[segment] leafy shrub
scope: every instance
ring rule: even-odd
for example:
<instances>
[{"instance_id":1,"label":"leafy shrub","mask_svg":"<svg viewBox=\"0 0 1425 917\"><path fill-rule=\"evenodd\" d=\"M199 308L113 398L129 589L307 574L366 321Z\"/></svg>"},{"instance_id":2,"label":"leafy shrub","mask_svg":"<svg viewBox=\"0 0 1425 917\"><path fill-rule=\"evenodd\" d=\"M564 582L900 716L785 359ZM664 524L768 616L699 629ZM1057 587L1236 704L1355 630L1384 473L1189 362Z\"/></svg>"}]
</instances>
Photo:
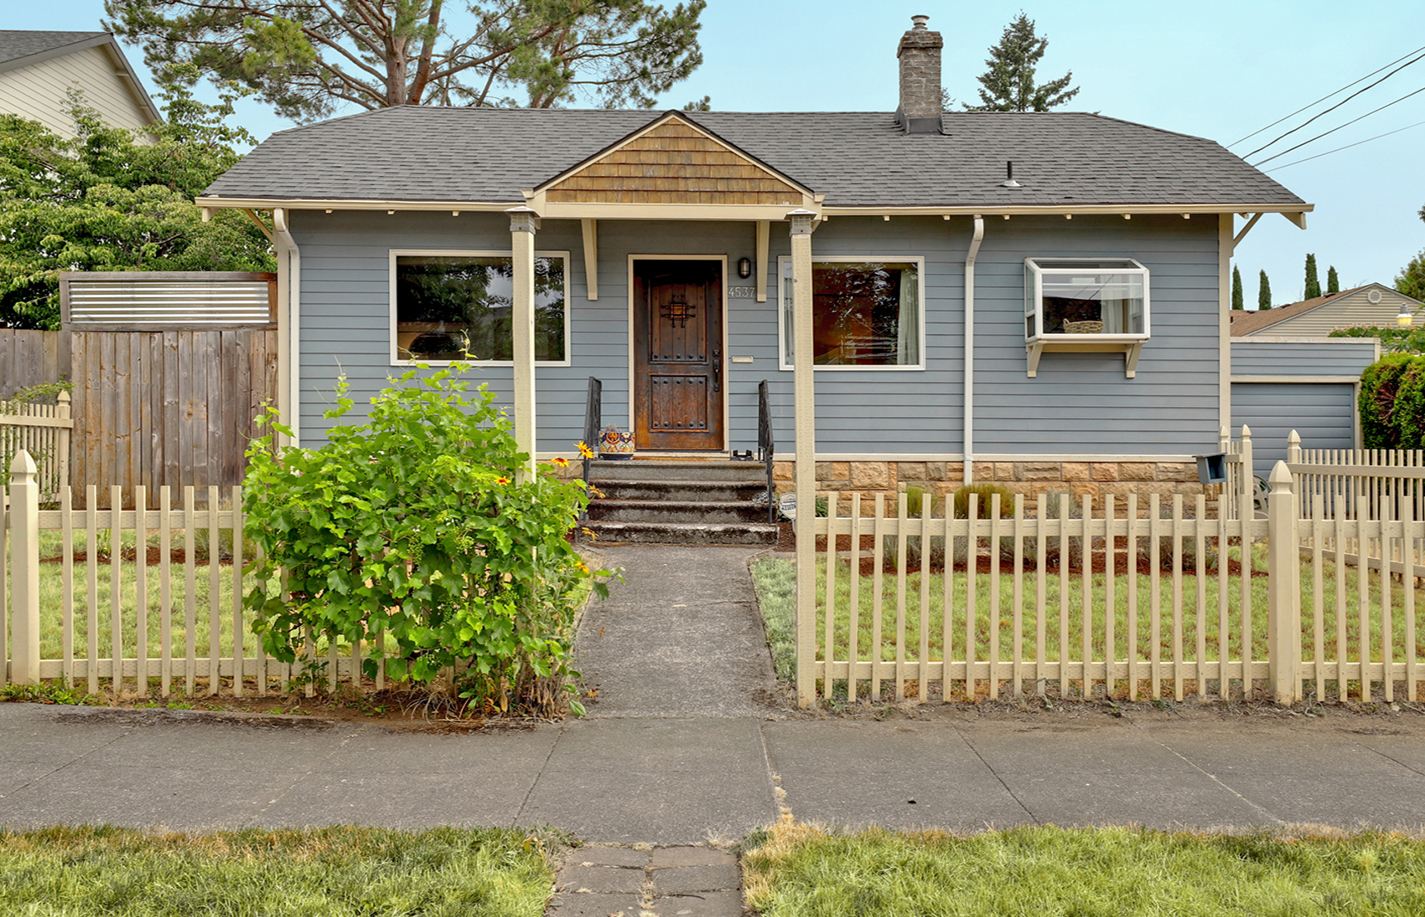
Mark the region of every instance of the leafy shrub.
<instances>
[{"instance_id":1,"label":"leafy shrub","mask_svg":"<svg viewBox=\"0 0 1425 917\"><path fill-rule=\"evenodd\" d=\"M1414 326L1410 328L1365 326L1351 326L1333 329L1328 336L1333 337L1358 338L1377 338L1380 342L1382 350L1386 353L1418 353L1425 352L1425 326Z\"/></svg>"},{"instance_id":2,"label":"leafy shrub","mask_svg":"<svg viewBox=\"0 0 1425 917\"><path fill-rule=\"evenodd\" d=\"M1362 376L1358 403L1364 448L1402 448L1401 415L1398 411L1397 398L1404 378L1414 365L1425 362L1425 358L1401 354L1392 354L1366 368ZM1418 429L1422 424L1417 416L1411 422L1412 429Z\"/></svg>"},{"instance_id":3,"label":"leafy shrub","mask_svg":"<svg viewBox=\"0 0 1425 917\"><path fill-rule=\"evenodd\" d=\"M587 585L606 595L603 581L580 560L567 536L588 499L582 481L562 482L545 473L521 480L526 455L518 451L506 420L483 385L471 398L460 365L421 378L412 370L372 400L367 424L334 426L320 449L274 448L271 433L253 442L244 490L245 532L261 553L248 569L261 584L244 598L266 651L283 662L296 662L309 638L350 645L359 639L386 658L387 675L430 684L453 666L460 695L475 705L518 706L550 713L572 689L566 686L577 598ZM343 378L328 418L342 418L353 406ZM284 600L274 587L279 572L285 572L290 599ZM367 658L365 673L375 675L376 659Z\"/></svg>"},{"instance_id":4,"label":"leafy shrub","mask_svg":"<svg viewBox=\"0 0 1425 917\"><path fill-rule=\"evenodd\" d=\"M1014 511L1014 493L1003 486L992 484L961 485L952 495L951 504L955 518L968 518L970 495L978 495L977 518L988 519L992 508L992 498L996 494L1001 496L1000 518L1012 518Z\"/></svg>"}]
</instances>

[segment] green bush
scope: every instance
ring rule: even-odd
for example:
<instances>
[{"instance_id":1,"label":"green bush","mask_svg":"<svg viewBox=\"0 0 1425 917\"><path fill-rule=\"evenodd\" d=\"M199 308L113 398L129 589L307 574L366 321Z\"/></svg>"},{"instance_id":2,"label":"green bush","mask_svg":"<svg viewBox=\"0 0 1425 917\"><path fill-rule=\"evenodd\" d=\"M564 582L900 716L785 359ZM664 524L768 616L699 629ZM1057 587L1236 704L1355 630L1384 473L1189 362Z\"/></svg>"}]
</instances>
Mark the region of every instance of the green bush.
<instances>
[{"instance_id":1,"label":"green bush","mask_svg":"<svg viewBox=\"0 0 1425 917\"><path fill-rule=\"evenodd\" d=\"M1401 384L1414 365L1425 364L1425 357L1402 354L1392 354L1366 368L1362 376L1358 403L1364 448L1370 449L1387 448L1402 448L1402 422L1405 418L1398 410L1397 400ZM1415 414L1406 426L1417 431L1423 425L1419 417L1419 396L1412 396Z\"/></svg>"},{"instance_id":2,"label":"green bush","mask_svg":"<svg viewBox=\"0 0 1425 917\"><path fill-rule=\"evenodd\" d=\"M1382 350L1387 353L1418 353L1425 352L1425 326L1400 327L1351 326L1333 329L1328 336L1333 337L1360 338L1377 338L1380 342Z\"/></svg>"},{"instance_id":3,"label":"green bush","mask_svg":"<svg viewBox=\"0 0 1425 917\"><path fill-rule=\"evenodd\" d=\"M386 675L431 684L453 667L458 693L472 705L554 712L572 689L567 683L577 601L589 584L603 596L602 571L591 573L567 538L588 498L582 482L563 482L543 473L521 480L526 455L518 452L508 423L483 385L472 398L459 365L420 379L414 370L372 399L367 424L334 426L320 449L274 448L272 434L254 441L244 489L245 534L261 552L248 570L261 585L244 598L266 651L281 661L296 662L309 639L351 645L359 639L386 659ZM342 418L353 407L343 378L328 418ZM284 571L290 598L284 600L273 585ZM365 673L375 675L377 659L367 658Z\"/></svg>"},{"instance_id":4,"label":"green bush","mask_svg":"<svg viewBox=\"0 0 1425 917\"><path fill-rule=\"evenodd\" d=\"M977 518L989 518L992 506L992 497L996 494L1001 496L1000 518L1012 518L1014 511L1014 493L1002 486L991 484L963 485L952 494L951 504L955 518L967 518L970 498L972 494L978 496Z\"/></svg>"}]
</instances>

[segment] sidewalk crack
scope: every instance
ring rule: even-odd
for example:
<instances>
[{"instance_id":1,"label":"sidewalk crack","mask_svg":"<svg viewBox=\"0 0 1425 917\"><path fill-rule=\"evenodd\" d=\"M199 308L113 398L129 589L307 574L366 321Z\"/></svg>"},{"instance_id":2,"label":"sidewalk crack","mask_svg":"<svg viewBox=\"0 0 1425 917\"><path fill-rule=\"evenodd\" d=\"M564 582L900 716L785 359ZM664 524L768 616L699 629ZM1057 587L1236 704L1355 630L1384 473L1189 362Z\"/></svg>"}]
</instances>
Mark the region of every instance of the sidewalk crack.
<instances>
[{"instance_id":1,"label":"sidewalk crack","mask_svg":"<svg viewBox=\"0 0 1425 917\"><path fill-rule=\"evenodd\" d=\"M111 739L68 761L63 764L16 787L8 793L0 795L0 799L7 798L53 776L96 753L109 747L128 735L135 727L130 726L125 728Z\"/></svg>"},{"instance_id":2,"label":"sidewalk crack","mask_svg":"<svg viewBox=\"0 0 1425 917\"><path fill-rule=\"evenodd\" d=\"M284 789L271 799L247 820L249 824L254 823L291 793L301 781L309 777L315 772L317 765L330 760L355 739L372 728L368 726L361 726L341 740L332 750L318 761L311 764L300 774L293 778Z\"/></svg>"},{"instance_id":3,"label":"sidewalk crack","mask_svg":"<svg viewBox=\"0 0 1425 917\"><path fill-rule=\"evenodd\" d=\"M1146 735L1154 742L1162 747L1219 786L1246 804L1259 812L1279 825L1283 825L1287 823L1262 805L1248 798L1223 781L1216 775L1207 771L1195 762L1174 748L1155 736L1148 733L1138 723L1130 721L1130 726Z\"/></svg>"},{"instance_id":4,"label":"sidewalk crack","mask_svg":"<svg viewBox=\"0 0 1425 917\"><path fill-rule=\"evenodd\" d=\"M565 737L567 726L560 726L555 740L551 745L545 760L536 772L532 781L524 796L510 827L518 826L521 822L522 817L534 790L546 769L559 743Z\"/></svg>"},{"instance_id":5,"label":"sidewalk crack","mask_svg":"<svg viewBox=\"0 0 1425 917\"><path fill-rule=\"evenodd\" d=\"M1010 796L1021 808L1034 824L1038 825L1043 824L1040 820L1017 795L995 768L991 766L957 724L954 724L955 731L986 768L996 779Z\"/></svg>"},{"instance_id":6,"label":"sidewalk crack","mask_svg":"<svg viewBox=\"0 0 1425 917\"><path fill-rule=\"evenodd\" d=\"M793 821L793 813L785 790L782 785L780 773L774 768L764 731L762 721L758 720L756 725L766 770L772 791L774 810L776 816L779 821L786 823Z\"/></svg>"}]
</instances>

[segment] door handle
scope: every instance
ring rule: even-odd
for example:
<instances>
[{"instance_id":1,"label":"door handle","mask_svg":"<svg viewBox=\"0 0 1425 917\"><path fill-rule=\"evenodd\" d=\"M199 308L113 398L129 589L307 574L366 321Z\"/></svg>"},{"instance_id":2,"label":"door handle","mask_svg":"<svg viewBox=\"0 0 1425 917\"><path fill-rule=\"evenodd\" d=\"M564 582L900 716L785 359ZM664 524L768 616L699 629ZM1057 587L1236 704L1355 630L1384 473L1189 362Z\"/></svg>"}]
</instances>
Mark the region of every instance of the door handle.
<instances>
[{"instance_id":1,"label":"door handle","mask_svg":"<svg viewBox=\"0 0 1425 917\"><path fill-rule=\"evenodd\" d=\"M721 359L719 350L714 350L713 355L713 365L712 369L713 375L713 392L720 392L721 386Z\"/></svg>"}]
</instances>

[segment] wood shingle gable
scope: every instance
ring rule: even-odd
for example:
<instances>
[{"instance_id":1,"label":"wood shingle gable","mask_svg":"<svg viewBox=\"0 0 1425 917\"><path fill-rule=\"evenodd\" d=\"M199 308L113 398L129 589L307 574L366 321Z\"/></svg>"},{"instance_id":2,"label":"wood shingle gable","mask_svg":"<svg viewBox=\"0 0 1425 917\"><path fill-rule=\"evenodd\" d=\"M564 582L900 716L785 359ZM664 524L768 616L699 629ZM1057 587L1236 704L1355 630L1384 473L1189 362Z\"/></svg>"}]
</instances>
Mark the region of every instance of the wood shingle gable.
<instances>
[{"instance_id":1,"label":"wood shingle gable","mask_svg":"<svg viewBox=\"0 0 1425 917\"><path fill-rule=\"evenodd\" d=\"M550 203L801 206L812 192L677 112L671 112L547 182L537 190Z\"/></svg>"}]
</instances>

